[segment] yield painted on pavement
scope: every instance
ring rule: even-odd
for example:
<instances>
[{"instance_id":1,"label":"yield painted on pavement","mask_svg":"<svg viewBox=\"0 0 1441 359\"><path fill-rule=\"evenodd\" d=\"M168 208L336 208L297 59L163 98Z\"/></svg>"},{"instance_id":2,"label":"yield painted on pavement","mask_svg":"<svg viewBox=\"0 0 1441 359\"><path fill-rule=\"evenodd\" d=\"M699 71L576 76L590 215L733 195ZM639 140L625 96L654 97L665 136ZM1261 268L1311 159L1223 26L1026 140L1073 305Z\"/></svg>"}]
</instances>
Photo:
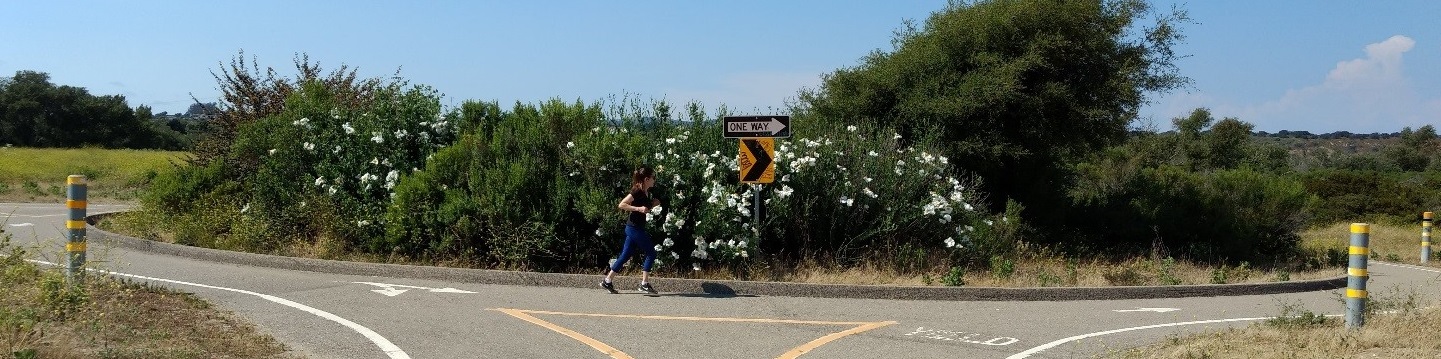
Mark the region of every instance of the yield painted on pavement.
<instances>
[{"instance_id":1,"label":"yield painted on pavement","mask_svg":"<svg viewBox=\"0 0 1441 359\"><path fill-rule=\"evenodd\" d=\"M787 351L777 358L796 358L832 341L851 335L898 323L894 321L874 322L850 322L816 321L752 318L695 317L583 313L575 313L502 308L492 308L488 310L501 312L540 326L574 339L616 359L634 359L631 356L611 346L580 333L538 318L533 315L553 315L637 319L724 322L736 322L780 324L837 325L854 327L821 337Z\"/></svg>"},{"instance_id":2,"label":"yield painted on pavement","mask_svg":"<svg viewBox=\"0 0 1441 359\"><path fill-rule=\"evenodd\" d=\"M930 339L946 341L957 341L966 343L993 346L1006 346L1019 342L1019 339L1010 337L989 337L985 340L978 340L985 337L983 334L975 332L934 329L927 329L924 327L919 327L905 336L917 336Z\"/></svg>"},{"instance_id":3,"label":"yield painted on pavement","mask_svg":"<svg viewBox=\"0 0 1441 359\"><path fill-rule=\"evenodd\" d=\"M476 292L457 289L449 287L445 288L433 288L417 286L384 283L364 282L350 282L357 284L365 284L383 288L370 291L378 293L391 297L393 297L404 293L411 289L427 290L433 293L447 293L470 294L476 294ZM397 289L399 288L409 288L407 289Z\"/></svg>"}]
</instances>

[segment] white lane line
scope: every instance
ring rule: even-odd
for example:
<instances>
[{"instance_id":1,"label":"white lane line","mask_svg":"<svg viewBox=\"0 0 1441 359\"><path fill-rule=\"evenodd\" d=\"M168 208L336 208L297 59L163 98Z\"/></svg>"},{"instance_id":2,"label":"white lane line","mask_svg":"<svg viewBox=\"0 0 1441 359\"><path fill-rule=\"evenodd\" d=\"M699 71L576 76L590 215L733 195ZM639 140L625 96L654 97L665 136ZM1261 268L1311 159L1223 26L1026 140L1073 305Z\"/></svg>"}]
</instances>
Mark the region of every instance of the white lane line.
<instances>
[{"instance_id":1,"label":"white lane line","mask_svg":"<svg viewBox=\"0 0 1441 359\"><path fill-rule=\"evenodd\" d=\"M1101 332L1086 334L1065 338L1032 348L1020 353L1007 357L1007 359L1023 359L1040 352L1073 341L1099 336L1112 334L1129 331L1167 327L1200 324L1206 324L1227 322L1250 321L1272 319L1276 317L1257 317L1255 318L1240 318L1212 320L1172 323L1154 325L1119 329ZM1377 313L1380 314L1395 314L1400 311L1395 310ZM1328 314L1323 317L1341 317L1345 314Z\"/></svg>"},{"instance_id":2,"label":"white lane line","mask_svg":"<svg viewBox=\"0 0 1441 359\"><path fill-rule=\"evenodd\" d=\"M1007 357L1007 359L1022 359L1060 345L1079 340L1094 337L1124 332L1138 330L1177 326L1200 324L1261 320L1273 318L1271 317L1257 317L1255 318L1240 318L1171 323L1137 327L1125 328L1080 335L1065 338L1041 345Z\"/></svg>"},{"instance_id":3,"label":"white lane line","mask_svg":"<svg viewBox=\"0 0 1441 359\"><path fill-rule=\"evenodd\" d=\"M68 216L68 214L61 214L39 215L30 215L14 214L10 214L5 217L13 217L36 218L57 217L61 217Z\"/></svg>"},{"instance_id":4,"label":"white lane line","mask_svg":"<svg viewBox=\"0 0 1441 359\"><path fill-rule=\"evenodd\" d=\"M16 224L9 224L9 226L14 227L27 227L34 226L34 224L32 223L20 223Z\"/></svg>"},{"instance_id":5,"label":"white lane line","mask_svg":"<svg viewBox=\"0 0 1441 359\"><path fill-rule=\"evenodd\" d=\"M250 291L188 282L107 271L92 269L86 269L105 274L198 287L228 291L261 297L267 300L313 314L348 327L367 338L383 351L390 359L409 359L408 354L387 339L370 329L346 319L327 312L279 297ZM26 259L27 261L54 266L58 266L58 264L43 261Z\"/></svg>"},{"instance_id":6,"label":"white lane line","mask_svg":"<svg viewBox=\"0 0 1441 359\"><path fill-rule=\"evenodd\" d=\"M1378 264L1397 267L1405 268L1423 271L1435 273L1441 273L1441 270L1438 270L1426 267L1404 264L1377 261L1372 263Z\"/></svg>"},{"instance_id":7,"label":"white lane line","mask_svg":"<svg viewBox=\"0 0 1441 359\"><path fill-rule=\"evenodd\" d=\"M1066 338L1047 343L1007 357L1007 359L1022 359L1054 347L1070 342L1088 338L1124 332L1138 330L1187 325L1260 320L1274 317L1259 317L1257 318L1240 318L1213 320L1173 323L1127 328L1080 335ZM1441 273L1441 270L1411 265L1375 261L1371 263L1437 273ZM1383 312L1377 314L1394 314L1400 311L1394 310ZM1324 315L1330 317L1338 317L1343 315L1337 314Z\"/></svg>"}]
</instances>

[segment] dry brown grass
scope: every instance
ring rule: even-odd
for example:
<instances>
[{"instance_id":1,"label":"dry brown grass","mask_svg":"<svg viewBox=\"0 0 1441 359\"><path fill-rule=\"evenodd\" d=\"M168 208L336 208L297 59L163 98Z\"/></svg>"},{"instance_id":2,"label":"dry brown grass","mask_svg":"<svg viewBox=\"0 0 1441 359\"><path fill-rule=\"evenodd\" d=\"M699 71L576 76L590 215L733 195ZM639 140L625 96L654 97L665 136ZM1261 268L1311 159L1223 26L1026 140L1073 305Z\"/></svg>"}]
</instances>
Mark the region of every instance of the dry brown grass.
<instances>
[{"instance_id":1,"label":"dry brown grass","mask_svg":"<svg viewBox=\"0 0 1441 359\"><path fill-rule=\"evenodd\" d=\"M1420 265L1421 249L1420 242L1422 229L1419 224L1398 225L1394 224L1369 224L1369 245L1372 259L1416 265ZM1344 250L1349 244L1350 232L1349 223L1341 223L1330 226L1307 231L1307 243L1319 246L1330 246ZM1436 257L1441 254L1441 245L1436 241L1441 239L1441 228L1433 228L1433 257L1426 266L1441 267L1441 260Z\"/></svg>"},{"instance_id":2,"label":"dry brown grass","mask_svg":"<svg viewBox=\"0 0 1441 359\"><path fill-rule=\"evenodd\" d=\"M1441 358L1441 341L1436 340L1434 323L1441 322L1441 308L1424 307L1414 294L1373 297L1365 323L1362 327L1354 330L1346 329L1343 319L1336 317L1320 317L1303 309L1288 307L1276 318L1245 327L1210 332L1184 337L1171 337L1158 344L1111 353L1105 356L1111 358L1245 358L1266 359L1301 358Z\"/></svg>"},{"instance_id":3,"label":"dry brown grass","mask_svg":"<svg viewBox=\"0 0 1441 359\"><path fill-rule=\"evenodd\" d=\"M1153 260L1140 258L1117 262L1096 260L1070 261L1061 257L1030 257L1012 262L1013 271L983 269L966 271L962 278L965 286L990 287L1032 287L1079 286L1094 287L1128 285L1183 285L1225 283L1256 283L1289 280L1307 280L1337 277L1337 269L1324 269L1293 273L1244 267L1227 266L1223 268L1212 265L1182 261ZM874 264L865 264L858 267L841 269L825 267L810 267L782 274L754 273L753 277L768 278L783 281L814 283L884 285L943 285L944 269L936 269L931 272L915 274L903 273ZM717 271L709 271L695 276L710 279L724 279L729 273ZM1218 280L1218 275L1224 275L1224 280Z\"/></svg>"},{"instance_id":4,"label":"dry brown grass","mask_svg":"<svg viewBox=\"0 0 1441 359\"><path fill-rule=\"evenodd\" d=\"M0 353L19 358L297 358L270 336L259 333L254 327L231 313L219 310L194 295L138 283L126 282L103 276L90 276L79 289L69 289L58 270L40 268L19 259L22 254L0 244L0 305Z\"/></svg>"},{"instance_id":5,"label":"dry brown grass","mask_svg":"<svg viewBox=\"0 0 1441 359\"><path fill-rule=\"evenodd\" d=\"M1364 327L1354 330L1345 329L1342 318L1332 317L1324 319L1298 320L1299 315L1311 315L1305 308L1285 307L1276 319L1242 328L1210 332L1184 337L1173 337L1154 345L1112 353L1107 357L1120 358L1373 358L1441 358L1441 341L1435 338L1435 323L1441 322L1441 308L1435 307L1434 301L1420 299L1414 292L1402 293L1396 290L1373 291ZM1418 264L1420 257L1420 225L1371 224L1369 239L1373 259L1413 264ZM1349 245L1350 225L1343 223L1307 231L1303 245L1313 249L1339 249ZM1437 267L1438 263L1433 259L1428 266Z\"/></svg>"}]
</instances>

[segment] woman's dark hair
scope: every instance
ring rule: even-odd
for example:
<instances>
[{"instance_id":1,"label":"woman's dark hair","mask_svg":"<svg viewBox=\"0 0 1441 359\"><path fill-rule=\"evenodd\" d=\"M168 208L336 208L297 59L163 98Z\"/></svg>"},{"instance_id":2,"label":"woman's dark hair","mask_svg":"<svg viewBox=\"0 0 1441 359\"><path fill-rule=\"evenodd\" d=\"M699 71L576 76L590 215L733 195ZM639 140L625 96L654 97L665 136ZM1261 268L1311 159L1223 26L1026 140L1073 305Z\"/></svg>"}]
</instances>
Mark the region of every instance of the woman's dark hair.
<instances>
[{"instance_id":1,"label":"woman's dark hair","mask_svg":"<svg viewBox=\"0 0 1441 359\"><path fill-rule=\"evenodd\" d=\"M644 181L649 178L653 178L655 174L654 170L646 166L641 166L632 173L632 181L631 190L633 191L643 189Z\"/></svg>"}]
</instances>

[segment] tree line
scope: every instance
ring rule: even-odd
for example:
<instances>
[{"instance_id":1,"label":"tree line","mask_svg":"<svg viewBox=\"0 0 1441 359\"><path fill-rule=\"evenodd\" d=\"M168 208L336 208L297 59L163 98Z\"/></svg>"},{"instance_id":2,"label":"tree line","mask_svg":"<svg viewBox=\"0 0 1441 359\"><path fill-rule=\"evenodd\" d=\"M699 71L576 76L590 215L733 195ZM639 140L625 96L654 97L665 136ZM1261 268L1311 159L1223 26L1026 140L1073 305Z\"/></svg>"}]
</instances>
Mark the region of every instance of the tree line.
<instances>
[{"instance_id":1,"label":"tree line","mask_svg":"<svg viewBox=\"0 0 1441 359\"><path fill-rule=\"evenodd\" d=\"M0 78L0 144L27 147L59 147L70 148L92 146L115 148L182 150L190 147L192 129L200 128L180 121L173 124L153 121L152 109L148 106L130 107L123 95L92 95L85 88L51 83L49 73L21 70L12 77Z\"/></svg>"}]
</instances>

